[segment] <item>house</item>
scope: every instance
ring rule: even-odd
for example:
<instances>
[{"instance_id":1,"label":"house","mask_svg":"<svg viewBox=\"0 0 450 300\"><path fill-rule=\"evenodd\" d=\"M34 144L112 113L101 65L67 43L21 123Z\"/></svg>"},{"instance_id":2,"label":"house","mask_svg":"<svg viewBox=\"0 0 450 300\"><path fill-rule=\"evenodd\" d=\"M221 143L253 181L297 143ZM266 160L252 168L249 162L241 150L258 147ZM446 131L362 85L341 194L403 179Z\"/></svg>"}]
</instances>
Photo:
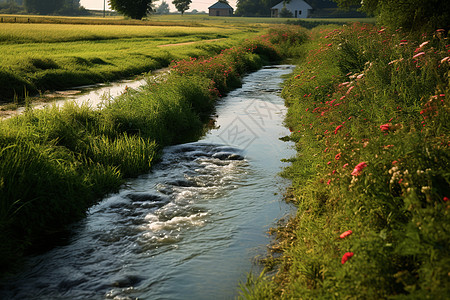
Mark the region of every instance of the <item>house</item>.
<instances>
[{"instance_id":1,"label":"house","mask_svg":"<svg viewBox=\"0 0 450 300\"><path fill-rule=\"evenodd\" d=\"M302 0L292 0L288 3L283 1L276 5L271 8L271 17L280 17L280 13L284 6L285 5L287 10L291 12L293 17L296 18L307 18L312 7L309 4Z\"/></svg>"},{"instance_id":2,"label":"house","mask_svg":"<svg viewBox=\"0 0 450 300\"><path fill-rule=\"evenodd\" d=\"M217 2L208 8L209 10L209 16L232 16L234 11L232 7L229 4L221 2Z\"/></svg>"}]
</instances>

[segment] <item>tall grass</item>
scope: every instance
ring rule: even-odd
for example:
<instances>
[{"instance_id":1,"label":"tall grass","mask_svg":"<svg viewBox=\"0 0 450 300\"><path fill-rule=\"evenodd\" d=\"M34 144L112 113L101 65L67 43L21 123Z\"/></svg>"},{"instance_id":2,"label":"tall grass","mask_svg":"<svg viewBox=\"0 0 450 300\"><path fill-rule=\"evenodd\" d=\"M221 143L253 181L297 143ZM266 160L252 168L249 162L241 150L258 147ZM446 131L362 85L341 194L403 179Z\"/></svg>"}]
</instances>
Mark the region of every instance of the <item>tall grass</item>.
<instances>
[{"instance_id":1,"label":"tall grass","mask_svg":"<svg viewBox=\"0 0 450 300\"><path fill-rule=\"evenodd\" d=\"M241 46L231 48L213 57L171 63L174 71L153 81L149 79L146 86L138 90L127 90L120 96L105 103L104 108L100 110L70 102L61 107L53 106L40 110L29 109L22 115L0 122L0 265L3 271L9 268L27 251L34 248L50 234L61 231L64 226L84 215L86 209L106 193L117 190L126 178L139 175L149 170L158 158L159 150L166 145L196 140L204 131L203 124L208 120L218 96L237 86L242 75L261 66L264 61L280 59L279 52L276 45L265 38L245 41Z\"/></svg>"},{"instance_id":2,"label":"tall grass","mask_svg":"<svg viewBox=\"0 0 450 300\"><path fill-rule=\"evenodd\" d=\"M406 34L401 31L367 25L355 24L350 26L317 28L311 32L312 42L304 46L307 55L283 89L283 94L289 107L286 123L292 131L290 138L297 143L298 155L284 175L293 179L293 198L298 206L298 213L291 225L292 231L279 229L279 235L284 237L279 246L283 251L283 257L276 260L281 264L279 273L270 282L262 277L250 282L243 296L252 299L266 298L301 299L333 298L344 299L383 299L388 298L445 299L449 292L450 243L449 196L450 192L449 153L450 114L449 101L450 86L449 77L448 38L441 32Z\"/></svg>"}]
</instances>

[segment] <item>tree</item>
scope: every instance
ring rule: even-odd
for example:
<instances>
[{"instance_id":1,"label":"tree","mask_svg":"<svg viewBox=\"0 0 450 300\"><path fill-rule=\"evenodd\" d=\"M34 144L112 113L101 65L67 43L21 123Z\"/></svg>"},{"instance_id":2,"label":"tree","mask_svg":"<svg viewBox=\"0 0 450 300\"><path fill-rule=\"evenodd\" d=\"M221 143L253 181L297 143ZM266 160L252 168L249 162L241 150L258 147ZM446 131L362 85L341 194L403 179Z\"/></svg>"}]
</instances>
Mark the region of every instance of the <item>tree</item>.
<instances>
[{"instance_id":1,"label":"tree","mask_svg":"<svg viewBox=\"0 0 450 300\"><path fill-rule=\"evenodd\" d=\"M114 10L120 13L133 19L141 19L152 11L152 0L109 0L110 7Z\"/></svg>"},{"instance_id":2,"label":"tree","mask_svg":"<svg viewBox=\"0 0 450 300\"><path fill-rule=\"evenodd\" d=\"M189 7L192 2L191 0L173 0L172 2L175 6L178 11L183 15L185 11L189 9Z\"/></svg>"},{"instance_id":3,"label":"tree","mask_svg":"<svg viewBox=\"0 0 450 300\"><path fill-rule=\"evenodd\" d=\"M48 14L58 14L60 13L72 15L77 14L81 12L80 7L80 0L24 0L23 2L26 10L31 13Z\"/></svg>"},{"instance_id":4,"label":"tree","mask_svg":"<svg viewBox=\"0 0 450 300\"><path fill-rule=\"evenodd\" d=\"M62 8L64 4L64 1L60 0L25 0L24 3L25 9L26 7L27 12L33 13L46 14L51 14L58 10Z\"/></svg>"},{"instance_id":5,"label":"tree","mask_svg":"<svg viewBox=\"0 0 450 300\"><path fill-rule=\"evenodd\" d=\"M285 2L283 6L283 7L280 12L280 17L285 18L292 18L293 16L292 12L286 8Z\"/></svg>"},{"instance_id":6,"label":"tree","mask_svg":"<svg viewBox=\"0 0 450 300\"><path fill-rule=\"evenodd\" d=\"M334 0L340 7L361 6L361 10L369 15L376 16L380 24L391 26L396 28L401 27L408 29L416 30L421 29L421 30L441 28L450 29L450 6L448 1L436 0L404 0L400 1L396 0L365 0L360 2L359 0Z\"/></svg>"},{"instance_id":7,"label":"tree","mask_svg":"<svg viewBox=\"0 0 450 300\"><path fill-rule=\"evenodd\" d=\"M280 2L280 0L237 0L237 8L235 14L239 16L270 16L270 11L271 7L272 7Z\"/></svg>"},{"instance_id":8,"label":"tree","mask_svg":"<svg viewBox=\"0 0 450 300\"><path fill-rule=\"evenodd\" d=\"M168 14L170 13L169 4L163 0L159 7L156 8L155 13L158 14L162 15L163 14Z\"/></svg>"}]
</instances>

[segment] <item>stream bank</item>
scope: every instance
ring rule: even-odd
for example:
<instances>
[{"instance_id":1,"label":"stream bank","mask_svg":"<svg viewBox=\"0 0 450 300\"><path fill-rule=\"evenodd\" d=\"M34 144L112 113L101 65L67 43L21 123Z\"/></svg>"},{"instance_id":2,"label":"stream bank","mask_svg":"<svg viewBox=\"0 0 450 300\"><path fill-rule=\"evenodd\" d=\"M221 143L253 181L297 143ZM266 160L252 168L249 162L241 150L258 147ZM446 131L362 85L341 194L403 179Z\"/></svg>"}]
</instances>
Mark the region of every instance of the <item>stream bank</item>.
<instances>
[{"instance_id":1,"label":"stream bank","mask_svg":"<svg viewBox=\"0 0 450 300\"><path fill-rule=\"evenodd\" d=\"M279 139L290 133L283 125L285 112L284 101L278 96L283 75L292 72L292 66L269 66L245 77L242 87L231 92L218 103L216 125L200 141L166 147L161 156L160 162L154 165L151 172L128 181L118 192L107 197L89 210L87 218L72 226L68 242L44 254L27 258L25 271L1 286L0 296L10 299L179 299L183 298L198 299L229 299L237 296L239 282L244 282L246 273L250 270L259 273L262 266L253 263L256 256L264 256L269 239L266 232L281 218L292 212L293 207L283 201L283 193L290 182L277 176L285 165L280 159L291 157L294 153L292 145Z\"/></svg>"}]
</instances>

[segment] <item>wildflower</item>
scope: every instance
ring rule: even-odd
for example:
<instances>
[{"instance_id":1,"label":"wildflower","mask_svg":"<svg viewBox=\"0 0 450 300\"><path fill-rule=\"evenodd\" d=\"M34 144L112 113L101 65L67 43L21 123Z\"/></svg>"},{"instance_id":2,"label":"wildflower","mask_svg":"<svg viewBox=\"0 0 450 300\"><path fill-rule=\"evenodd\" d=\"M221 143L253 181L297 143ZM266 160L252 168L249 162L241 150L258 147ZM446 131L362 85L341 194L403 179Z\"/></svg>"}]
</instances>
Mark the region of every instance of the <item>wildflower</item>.
<instances>
[{"instance_id":1,"label":"wildflower","mask_svg":"<svg viewBox=\"0 0 450 300\"><path fill-rule=\"evenodd\" d=\"M355 176L359 176L364 168L368 166L367 165L365 162L360 162L362 163L357 164L351 174L351 175Z\"/></svg>"},{"instance_id":2,"label":"wildflower","mask_svg":"<svg viewBox=\"0 0 450 300\"><path fill-rule=\"evenodd\" d=\"M343 125L339 125L335 128L334 133L335 134L337 134L337 132L341 127L342 129Z\"/></svg>"},{"instance_id":3,"label":"wildflower","mask_svg":"<svg viewBox=\"0 0 450 300\"><path fill-rule=\"evenodd\" d=\"M341 158L341 153L339 153L335 155L335 159L338 160Z\"/></svg>"},{"instance_id":4,"label":"wildflower","mask_svg":"<svg viewBox=\"0 0 450 300\"><path fill-rule=\"evenodd\" d=\"M443 197L443 201L446 202L450 200L448 197Z\"/></svg>"},{"instance_id":5,"label":"wildflower","mask_svg":"<svg viewBox=\"0 0 450 300\"><path fill-rule=\"evenodd\" d=\"M429 41L425 41L427 42L423 42L423 43L419 45L419 48L421 48L429 43Z\"/></svg>"},{"instance_id":6,"label":"wildflower","mask_svg":"<svg viewBox=\"0 0 450 300\"><path fill-rule=\"evenodd\" d=\"M343 165L344 170L349 164L347 163Z\"/></svg>"},{"instance_id":7,"label":"wildflower","mask_svg":"<svg viewBox=\"0 0 450 300\"><path fill-rule=\"evenodd\" d=\"M340 236L341 240L342 239L352 234L352 230L346 230L348 231L343 232Z\"/></svg>"},{"instance_id":8,"label":"wildflower","mask_svg":"<svg viewBox=\"0 0 450 300\"><path fill-rule=\"evenodd\" d=\"M352 88L353 90L355 86L351 86L351 88L350 86L346 93L347 95L351 92Z\"/></svg>"},{"instance_id":9,"label":"wildflower","mask_svg":"<svg viewBox=\"0 0 450 300\"><path fill-rule=\"evenodd\" d=\"M381 131L389 131L391 126L390 125L389 123L381 125L380 126Z\"/></svg>"},{"instance_id":10,"label":"wildflower","mask_svg":"<svg viewBox=\"0 0 450 300\"><path fill-rule=\"evenodd\" d=\"M355 254L352 252L346 252L343 256L341 260L341 263L344 264L346 262L348 262L346 261L350 258Z\"/></svg>"},{"instance_id":11,"label":"wildflower","mask_svg":"<svg viewBox=\"0 0 450 300\"><path fill-rule=\"evenodd\" d=\"M448 57L443 58L440 62L441 64L447 61L449 61L450 63L450 57L446 56Z\"/></svg>"},{"instance_id":12,"label":"wildflower","mask_svg":"<svg viewBox=\"0 0 450 300\"><path fill-rule=\"evenodd\" d=\"M331 181L331 180L330 178L327 182L327 185L330 185Z\"/></svg>"},{"instance_id":13,"label":"wildflower","mask_svg":"<svg viewBox=\"0 0 450 300\"><path fill-rule=\"evenodd\" d=\"M398 161L394 160L392 163L392 165L394 165L398 163Z\"/></svg>"},{"instance_id":14,"label":"wildflower","mask_svg":"<svg viewBox=\"0 0 450 300\"><path fill-rule=\"evenodd\" d=\"M411 58L416 58L421 56L425 54L425 52L420 52L418 53Z\"/></svg>"}]
</instances>

